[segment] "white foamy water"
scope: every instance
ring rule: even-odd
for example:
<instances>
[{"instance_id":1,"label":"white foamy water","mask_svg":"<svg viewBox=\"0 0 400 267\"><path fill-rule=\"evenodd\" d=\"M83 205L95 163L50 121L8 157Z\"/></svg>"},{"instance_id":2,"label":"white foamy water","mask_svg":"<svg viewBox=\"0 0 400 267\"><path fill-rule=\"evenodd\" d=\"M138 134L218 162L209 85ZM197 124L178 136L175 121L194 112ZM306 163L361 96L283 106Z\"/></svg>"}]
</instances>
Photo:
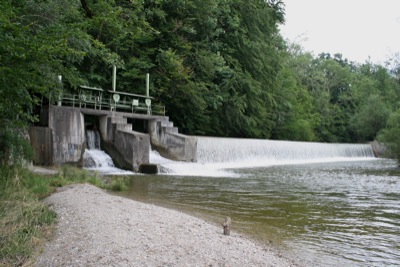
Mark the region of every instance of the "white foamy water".
<instances>
[{"instance_id":1,"label":"white foamy water","mask_svg":"<svg viewBox=\"0 0 400 267\"><path fill-rule=\"evenodd\" d=\"M98 132L91 130L87 130L86 135L87 140L86 145L87 143L87 147L83 156L84 158L84 163L85 169L89 170L93 170L98 172L102 174L125 175L134 173L131 171L123 170L116 167L115 166L111 157L106 153L100 149L100 137Z\"/></svg>"},{"instance_id":2,"label":"white foamy water","mask_svg":"<svg viewBox=\"0 0 400 267\"><path fill-rule=\"evenodd\" d=\"M133 172L131 171L123 170L116 167L115 166L113 162L111 157L108 154L101 150L95 149L86 149L84 154L84 158L85 162L90 161L94 162L94 165L84 167L88 170L93 170L103 174L124 175L133 174Z\"/></svg>"},{"instance_id":3,"label":"white foamy water","mask_svg":"<svg viewBox=\"0 0 400 267\"><path fill-rule=\"evenodd\" d=\"M151 152L150 162L159 164L165 168L171 174L187 176L237 176L231 169L244 168L274 166L281 165L305 164L348 161L372 160L374 157L371 146L367 144L337 144L302 142L281 141L252 139L222 138L204 137L198 137L198 163L193 163L179 162L173 161L163 158L156 152Z\"/></svg>"},{"instance_id":4,"label":"white foamy water","mask_svg":"<svg viewBox=\"0 0 400 267\"><path fill-rule=\"evenodd\" d=\"M228 176L231 177L236 175L234 173L214 164L192 163L175 161L164 158L156 151L150 151L150 163L158 164L162 166L161 172L165 174L177 175L182 176L197 176L220 177L224 177Z\"/></svg>"},{"instance_id":5,"label":"white foamy water","mask_svg":"<svg viewBox=\"0 0 400 267\"><path fill-rule=\"evenodd\" d=\"M191 163L174 161L164 158L157 151L150 151L150 163L161 165L161 172L168 174L187 176L232 177L238 176L233 169L243 168L264 167L282 165L305 164L348 161L372 160L374 157L371 146L367 144L337 144L283 141L252 139L226 138L198 137L197 152L197 163ZM110 174L133 174L133 172L119 169L115 167L110 156L100 149L100 137L97 131L87 130L87 148L84 156L86 169L95 170L101 173Z\"/></svg>"},{"instance_id":6,"label":"white foamy water","mask_svg":"<svg viewBox=\"0 0 400 267\"><path fill-rule=\"evenodd\" d=\"M282 162L288 162L319 161L355 158L374 158L371 146L367 144L334 144L306 142L279 141L273 140L247 139L225 138L210 138L198 137L198 161L206 163L214 162L228 163L249 162L253 162L258 165L260 161L266 163L271 162L275 163Z\"/></svg>"}]
</instances>

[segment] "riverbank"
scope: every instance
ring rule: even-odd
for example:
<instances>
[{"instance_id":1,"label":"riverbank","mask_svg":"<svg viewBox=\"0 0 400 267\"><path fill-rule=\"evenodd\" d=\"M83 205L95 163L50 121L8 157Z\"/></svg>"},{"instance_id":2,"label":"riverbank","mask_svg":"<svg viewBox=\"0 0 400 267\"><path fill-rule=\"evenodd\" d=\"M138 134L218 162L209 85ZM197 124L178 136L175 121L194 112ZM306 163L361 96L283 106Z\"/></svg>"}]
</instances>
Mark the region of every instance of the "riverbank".
<instances>
[{"instance_id":1,"label":"riverbank","mask_svg":"<svg viewBox=\"0 0 400 267\"><path fill-rule=\"evenodd\" d=\"M46 245L44 252L38 257L34 266L296 266L293 262L285 258L273 249L253 242L234 232L229 236L222 235L222 228L208 223L202 220L177 211L159 207L108 194L102 190L94 186L86 184L80 184L63 187L56 193L47 198L45 202L51 206L57 214L58 218L57 231L54 239Z\"/></svg>"}]
</instances>

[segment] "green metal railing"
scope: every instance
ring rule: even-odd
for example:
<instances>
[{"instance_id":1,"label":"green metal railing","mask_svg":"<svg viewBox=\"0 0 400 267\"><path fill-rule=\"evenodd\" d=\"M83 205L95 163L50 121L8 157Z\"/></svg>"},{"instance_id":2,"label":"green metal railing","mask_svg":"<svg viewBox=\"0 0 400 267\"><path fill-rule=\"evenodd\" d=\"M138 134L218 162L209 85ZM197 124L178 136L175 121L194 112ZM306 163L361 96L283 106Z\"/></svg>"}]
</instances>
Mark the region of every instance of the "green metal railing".
<instances>
[{"instance_id":1,"label":"green metal railing","mask_svg":"<svg viewBox=\"0 0 400 267\"><path fill-rule=\"evenodd\" d=\"M80 86L78 92L74 93L64 91L60 92L53 92L59 96L50 96L50 102L57 102L57 105L62 106L69 106L83 108L89 108L101 110L106 110L123 112L140 113L150 115L158 115L165 116L165 106L154 104L153 102L154 98L149 96L129 93L112 90L105 90L100 88L85 86Z\"/></svg>"}]
</instances>

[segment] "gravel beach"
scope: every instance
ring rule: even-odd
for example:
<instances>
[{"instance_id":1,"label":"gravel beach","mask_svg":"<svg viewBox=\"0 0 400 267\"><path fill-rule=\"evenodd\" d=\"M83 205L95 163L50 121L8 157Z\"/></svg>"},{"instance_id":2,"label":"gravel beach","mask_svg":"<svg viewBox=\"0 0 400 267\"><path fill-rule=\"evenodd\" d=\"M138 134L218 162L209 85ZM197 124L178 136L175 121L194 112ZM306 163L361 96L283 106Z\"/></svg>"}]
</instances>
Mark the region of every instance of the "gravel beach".
<instances>
[{"instance_id":1,"label":"gravel beach","mask_svg":"<svg viewBox=\"0 0 400 267\"><path fill-rule=\"evenodd\" d=\"M52 195L45 200L56 212L58 216L58 221L56 234L53 240L46 244L44 251L37 259L34 266L277 266L295 266L295 264L272 249L245 238L238 233L232 232L230 236L223 235L222 226L218 227L202 220L177 211L139 202L121 197L110 195L98 188L88 184L79 184L61 188L58 192Z\"/></svg>"}]
</instances>

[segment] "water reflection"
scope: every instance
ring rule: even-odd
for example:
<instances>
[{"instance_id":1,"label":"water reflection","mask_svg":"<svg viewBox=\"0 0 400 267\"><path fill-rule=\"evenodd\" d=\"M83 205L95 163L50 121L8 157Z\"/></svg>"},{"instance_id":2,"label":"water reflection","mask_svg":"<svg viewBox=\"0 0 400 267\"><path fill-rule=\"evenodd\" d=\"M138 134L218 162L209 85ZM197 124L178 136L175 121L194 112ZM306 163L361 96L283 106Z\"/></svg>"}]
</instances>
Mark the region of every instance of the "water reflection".
<instances>
[{"instance_id":1,"label":"water reflection","mask_svg":"<svg viewBox=\"0 0 400 267\"><path fill-rule=\"evenodd\" d=\"M133 198L201 214L211 220L218 222L226 215L233 217L236 230L243 231L266 242L271 242L279 246L283 246L303 261L306 265L319 266L377 266L400 265L400 180L395 171L396 162L389 160L375 160L371 161L327 163L323 164L279 166L264 168L234 169L235 177L139 176L133 177L131 191L127 194Z\"/></svg>"}]
</instances>

